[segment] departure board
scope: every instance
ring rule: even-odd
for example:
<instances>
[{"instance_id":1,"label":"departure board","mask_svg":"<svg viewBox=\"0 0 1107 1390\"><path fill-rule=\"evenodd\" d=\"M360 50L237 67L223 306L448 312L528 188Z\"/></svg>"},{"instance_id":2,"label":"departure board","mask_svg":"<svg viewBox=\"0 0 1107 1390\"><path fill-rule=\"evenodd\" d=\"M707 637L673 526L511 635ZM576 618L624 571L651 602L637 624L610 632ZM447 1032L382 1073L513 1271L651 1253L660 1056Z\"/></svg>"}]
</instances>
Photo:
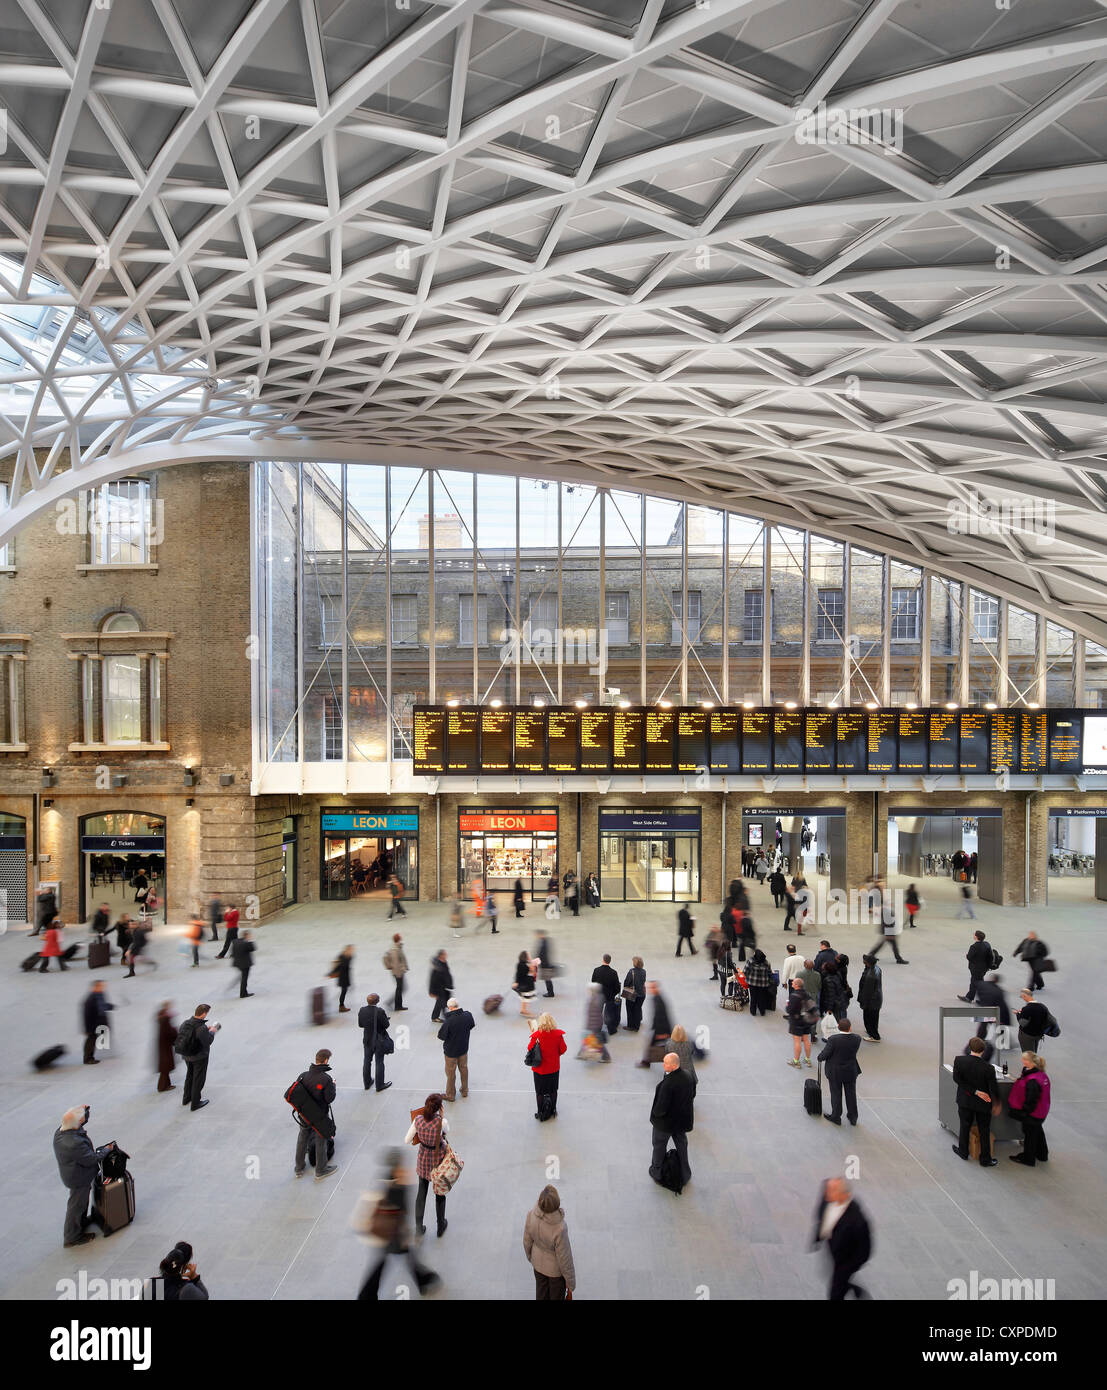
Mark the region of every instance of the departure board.
<instances>
[{"instance_id":1,"label":"departure board","mask_svg":"<svg viewBox=\"0 0 1107 1390\"><path fill-rule=\"evenodd\" d=\"M956 713L933 711L929 715L928 758L930 772L954 772L959 772L959 721Z\"/></svg>"},{"instance_id":2,"label":"departure board","mask_svg":"<svg viewBox=\"0 0 1107 1390\"><path fill-rule=\"evenodd\" d=\"M582 711L580 715L580 772L609 774L612 769L612 751L613 711L608 709Z\"/></svg>"},{"instance_id":3,"label":"departure board","mask_svg":"<svg viewBox=\"0 0 1107 1390\"><path fill-rule=\"evenodd\" d=\"M643 709L614 710L613 719L613 744L612 769L613 773L632 774L642 773L644 767L642 746L643 744L645 713Z\"/></svg>"},{"instance_id":4,"label":"departure board","mask_svg":"<svg viewBox=\"0 0 1107 1390\"><path fill-rule=\"evenodd\" d=\"M897 731L898 719L896 714L890 711L870 712L867 721L868 726L867 743L867 771L871 773L894 773L898 770L897 753Z\"/></svg>"},{"instance_id":5,"label":"departure board","mask_svg":"<svg viewBox=\"0 0 1107 1390\"><path fill-rule=\"evenodd\" d=\"M804 716L804 753L806 770L813 772L833 772L835 764L835 714L826 712L806 712Z\"/></svg>"},{"instance_id":6,"label":"departure board","mask_svg":"<svg viewBox=\"0 0 1107 1390\"><path fill-rule=\"evenodd\" d=\"M1045 772L1048 752L1048 715L1043 711L1028 711L1020 714L1019 719L1020 732L1019 769L1021 773L1037 774Z\"/></svg>"},{"instance_id":7,"label":"departure board","mask_svg":"<svg viewBox=\"0 0 1107 1390\"><path fill-rule=\"evenodd\" d=\"M836 770L843 773L856 772L860 773L866 771L867 716L862 712L844 712L836 714L835 740L836 746Z\"/></svg>"},{"instance_id":8,"label":"departure board","mask_svg":"<svg viewBox=\"0 0 1107 1390\"><path fill-rule=\"evenodd\" d=\"M545 771L545 753L546 721L544 711L528 710L514 710L514 739L513 770L520 773L541 773Z\"/></svg>"},{"instance_id":9,"label":"departure board","mask_svg":"<svg viewBox=\"0 0 1107 1390\"><path fill-rule=\"evenodd\" d=\"M804 748L803 744L804 716L798 712L775 713L773 717L773 772L802 772L804 764Z\"/></svg>"},{"instance_id":10,"label":"departure board","mask_svg":"<svg viewBox=\"0 0 1107 1390\"><path fill-rule=\"evenodd\" d=\"M421 775L443 774L446 770L445 753L446 711L435 709L422 711L414 724L414 765Z\"/></svg>"},{"instance_id":11,"label":"departure board","mask_svg":"<svg viewBox=\"0 0 1107 1390\"><path fill-rule=\"evenodd\" d=\"M990 766L993 771L1005 767L1011 771L1017 770L1018 747L1018 714L1014 711L997 711L992 717L990 744ZM989 770L986 765L981 771Z\"/></svg>"},{"instance_id":12,"label":"departure board","mask_svg":"<svg viewBox=\"0 0 1107 1390\"><path fill-rule=\"evenodd\" d=\"M741 773L739 714L734 710L713 710L710 715L709 726L709 739L710 745L709 766L712 773Z\"/></svg>"},{"instance_id":13,"label":"departure board","mask_svg":"<svg viewBox=\"0 0 1107 1390\"><path fill-rule=\"evenodd\" d=\"M480 771L478 740L479 712L475 709L448 710L446 721L447 772L475 774Z\"/></svg>"},{"instance_id":14,"label":"departure board","mask_svg":"<svg viewBox=\"0 0 1107 1390\"><path fill-rule=\"evenodd\" d=\"M742 717L742 764L743 772L769 771L771 767L771 714L763 711L744 711Z\"/></svg>"},{"instance_id":15,"label":"departure board","mask_svg":"<svg viewBox=\"0 0 1107 1390\"><path fill-rule=\"evenodd\" d=\"M547 713L547 769L550 774L573 774L579 770L579 711L572 709L549 709Z\"/></svg>"},{"instance_id":16,"label":"departure board","mask_svg":"<svg viewBox=\"0 0 1107 1390\"><path fill-rule=\"evenodd\" d=\"M676 771L681 772L696 772L708 766L708 712L701 709L683 709L677 712L676 727Z\"/></svg>"},{"instance_id":17,"label":"departure board","mask_svg":"<svg viewBox=\"0 0 1107 1390\"><path fill-rule=\"evenodd\" d=\"M511 771L513 758L513 723L511 710L482 710L480 714L480 771L491 773Z\"/></svg>"},{"instance_id":18,"label":"departure board","mask_svg":"<svg viewBox=\"0 0 1107 1390\"><path fill-rule=\"evenodd\" d=\"M645 771L658 773L673 772L675 749L676 710L651 710L646 713L644 745Z\"/></svg>"},{"instance_id":19,"label":"departure board","mask_svg":"<svg viewBox=\"0 0 1107 1390\"><path fill-rule=\"evenodd\" d=\"M1053 774L1075 773L1082 769L1083 717L1072 714L1056 714L1051 717L1049 741L1049 760L1048 771Z\"/></svg>"},{"instance_id":20,"label":"departure board","mask_svg":"<svg viewBox=\"0 0 1107 1390\"><path fill-rule=\"evenodd\" d=\"M927 755L927 715L923 712L901 712L898 716L898 771L903 772L926 772L928 768Z\"/></svg>"},{"instance_id":21,"label":"departure board","mask_svg":"<svg viewBox=\"0 0 1107 1390\"><path fill-rule=\"evenodd\" d=\"M644 777L709 772L721 777L846 775L880 777L931 774L992 775L999 767L1027 777L1063 774L1107 775L1107 713L1093 710L970 709L775 709L630 707L626 708L466 708L418 707L414 712L414 776L533 774Z\"/></svg>"}]
</instances>

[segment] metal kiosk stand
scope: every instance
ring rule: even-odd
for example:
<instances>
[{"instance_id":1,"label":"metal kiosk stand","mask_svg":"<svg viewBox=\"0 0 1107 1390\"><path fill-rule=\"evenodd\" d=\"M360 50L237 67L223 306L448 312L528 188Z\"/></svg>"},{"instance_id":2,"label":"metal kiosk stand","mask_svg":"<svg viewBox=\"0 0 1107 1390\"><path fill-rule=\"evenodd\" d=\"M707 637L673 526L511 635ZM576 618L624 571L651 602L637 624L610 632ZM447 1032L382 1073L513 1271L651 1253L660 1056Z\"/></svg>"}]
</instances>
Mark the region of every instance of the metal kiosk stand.
<instances>
[{"instance_id":1,"label":"metal kiosk stand","mask_svg":"<svg viewBox=\"0 0 1107 1390\"><path fill-rule=\"evenodd\" d=\"M957 1087L952 1076L952 1061L946 1062L946 1020L964 1020L974 1022L998 1022L999 1010L996 1005L939 1006L939 1071L938 1075L939 1097L939 1124L956 1135L959 1131L960 1123L956 1101ZM996 1142L1022 1140L1022 1126L1010 1116L1007 1106L1008 1095L1018 1075L1003 1076L1001 1064L995 1070L1001 1106L1000 1114L992 1116L991 1132ZM959 1053L964 1045L963 1040L955 1051Z\"/></svg>"}]
</instances>

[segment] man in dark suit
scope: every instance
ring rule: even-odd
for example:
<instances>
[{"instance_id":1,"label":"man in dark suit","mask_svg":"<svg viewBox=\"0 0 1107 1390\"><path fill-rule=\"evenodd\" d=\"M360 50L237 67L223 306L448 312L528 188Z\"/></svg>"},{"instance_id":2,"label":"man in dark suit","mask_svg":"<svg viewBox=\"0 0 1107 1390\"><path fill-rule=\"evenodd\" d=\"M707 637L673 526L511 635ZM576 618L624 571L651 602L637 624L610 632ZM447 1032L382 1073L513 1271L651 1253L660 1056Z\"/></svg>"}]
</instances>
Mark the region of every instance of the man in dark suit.
<instances>
[{"instance_id":1,"label":"man in dark suit","mask_svg":"<svg viewBox=\"0 0 1107 1390\"><path fill-rule=\"evenodd\" d=\"M853 1199L849 1183L842 1178L832 1178L825 1181L820 1205L817 1211L813 1240L813 1248L824 1242L834 1265L828 1296L829 1301L844 1301L850 1289L858 1300L869 1296L863 1288L852 1281L854 1275L870 1259L872 1248L871 1232L867 1218L857 1202Z\"/></svg>"},{"instance_id":2,"label":"man in dark suit","mask_svg":"<svg viewBox=\"0 0 1107 1390\"><path fill-rule=\"evenodd\" d=\"M681 1069L679 1055L670 1052L663 1060L665 1075L656 1087L650 1118L653 1129L652 1157L649 1173L655 1182L660 1182L661 1166L671 1138L680 1160L683 1183L687 1183L691 1176L687 1152L687 1134L693 1130L695 1086L690 1077Z\"/></svg>"},{"instance_id":3,"label":"man in dark suit","mask_svg":"<svg viewBox=\"0 0 1107 1390\"><path fill-rule=\"evenodd\" d=\"M969 1055L958 1056L953 1062L953 1078L958 1087L957 1104L960 1123L959 1141L951 1147L960 1158L967 1161L970 1131L975 1122L980 1138L980 1166L985 1167L997 1166L997 1160L991 1157L990 1125L993 1108L998 1112L999 1094L993 1066L983 1060L985 1041L975 1036L969 1043Z\"/></svg>"},{"instance_id":4,"label":"man in dark suit","mask_svg":"<svg viewBox=\"0 0 1107 1390\"><path fill-rule=\"evenodd\" d=\"M966 995L957 997L964 1002L973 1002L980 984L986 974L992 967L992 947L986 940L984 931L978 930L974 932L974 940L966 955L970 974L970 983Z\"/></svg>"},{"instance_id":5,"label":"man in dark suit","mask_svg":"<svg viewBox=\"0 0 1107 1390\"><path fill-rule=\"evenodd\" d=\"M856 1078L862 1073L857 1060L861 1039L852 1032L852 1026L848 1018L843 1018L838 1024L838 1031L829 1037L816 1060L824 1064L830 1090L831 1108L830 1113L824 1113L824 1118L837 1125L841 1125L843 1090L845 1097L846 1111L850 1124L856 1126L858 1117L856 1093Z\"/></svg>"},{"instance_id":6,"label":"man in dark suit","mask_svg":"<svg viewBox=\"0 0 1107 1390\"><path fill-rule=\"evenodd\" d=\"M231 952L233 968L240 972L240 998L252 997L252 993L247 990L248 977L252 966L252 957L256 948L249 931L244 931L240 937L236 936L232 943Z\"/></svg>"},{"instance_id":7,"label":"man in dark suit","mask_svg":"<svg viewBox=\"0 0 1107 1390\"><path fill-rule=\"evenodd\" d=\"M601 965L595 968L591 977L592 983L600 983L604 997L604 1022L609 1034L614 1035L618 1030L621 1013L620 981L618 974L611 966L611 955L605 954Z\"/></svg>"},{"instance_id":8,"label":"man in dark suit","mask_svg":"<svg viewBox=\"0 0 1107 1390\"><path fill-rule=\"evenodd\" d=\"M186 1062L186 1076L181 1103L195 1111L208 1105L210 1101L202 1098L202 1090L206 1080L209 1053L216 1034L220 1029L220 1024L211 1025L206 1022L212 1006L200 1003L196 1009L193 1017L182 1024L175 1045Z\"/></svg>"},{"instance_id":9,"label":"man in dark suit","mask_svg":"<svg viewBox=\"0 0 1107 1390\"><path fill-rule=\"evenodd\" d=\"M376 1062L376 1091L382 1091L393 1084L385 1080L384 1058L390 1041L388 1033L390 1022L388 1015L379 1005L379 994L373 993L367 996L366 1004L359 1010L358 1025L363 1031L363 1088L368 1092L373 1086L373 1069Z\"/></svg>"},{"instance_id":10,"label":"man in dark suit","mask_svg":"<svg viewBox=\"0 0 1107 1390\"><path fill-rule=\"evenodd\" d=\"M443 1012L454 986L452 975L448 967L446 950L441 950L432 960L428 989L430 994L436 1000L430 1022L438 1022L440 1016Z\"/></svg>"}]
</instances>

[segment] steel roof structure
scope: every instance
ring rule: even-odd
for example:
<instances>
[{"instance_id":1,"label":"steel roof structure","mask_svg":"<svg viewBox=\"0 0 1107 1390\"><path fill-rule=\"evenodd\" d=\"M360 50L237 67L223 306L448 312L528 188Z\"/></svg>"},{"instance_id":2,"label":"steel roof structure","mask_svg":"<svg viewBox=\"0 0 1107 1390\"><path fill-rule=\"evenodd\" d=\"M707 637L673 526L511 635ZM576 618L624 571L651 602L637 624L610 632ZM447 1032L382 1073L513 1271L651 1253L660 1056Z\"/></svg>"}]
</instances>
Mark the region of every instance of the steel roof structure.
<instances>
[{"instance_id":1,"label":"steel roof structure","mask_svg":"<svg viewBox=\"0 0 1107 1390\"><path fill-rule=\"evenodd\" d=\"M1107 635L1107 8L1093 0L967 6L959 0L132 0L5 0L0 40L6 143L0 162L0 447L9 486L0 539L77 487L196 459L312 458L465 467L586 481L720 505L884 550L1031 605L1101 642ZM1056 504L1048 530L1005 528L995 535L951 534L948 506L980 500Z\"/></svg>"}]
</instances>

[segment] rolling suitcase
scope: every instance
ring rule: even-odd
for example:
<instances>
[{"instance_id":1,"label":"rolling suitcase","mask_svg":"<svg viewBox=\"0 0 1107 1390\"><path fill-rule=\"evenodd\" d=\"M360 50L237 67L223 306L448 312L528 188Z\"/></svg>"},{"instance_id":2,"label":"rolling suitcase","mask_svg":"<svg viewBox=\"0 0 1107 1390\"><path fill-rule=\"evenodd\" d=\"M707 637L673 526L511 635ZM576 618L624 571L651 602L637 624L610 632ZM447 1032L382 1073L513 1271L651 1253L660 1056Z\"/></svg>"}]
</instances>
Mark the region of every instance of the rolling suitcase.
<instances>
[{"instance_id":1,"label":"rolling suitcase","mask_svg":"<svg viewBox=\"0 0 1107 1390\"><path fill-rule=\"evenodd\" d=\"M45 1050L33 1059L32 1065L36 1071L43 1071L49 1069L67 1050L64 1045L56 1045Z\"/></svg>"},{"instance_id":2,"label":"rolling suitcase","mask_svg":"<svg viewBox=\"0 0 1107 1390\"><path fill-rule=\"evenodd\" d=\"M503 1002L503 996L498 994L493 994L484 1000L483 1007L484 1014L493 1014L499 1010Z\"/></svg>"},{"instance_id":3,"label":"rolling suitcase","mask_svg":"<svg viewBox=\"0 0 1107 1390\"><path fill-rule=\"evenodd\" d=\"M821 1063L818 1067L817 1078L806 1078L804 1085L803 1099L805 1111L810 1115L821 1116L823 1112L822 1105L821 1078Z\"/></svg>"},{"instance_id":4,"label":"rolling suitcase","mask_svg":"<svg viewBox=\"0 0 1107 1390\"><path fill-rule=\"evenodd\" d=\"M312 1025L323 1025L326 1021L325 991L323 987L316 987L309 992L309 1020Z\"/></svg>"},{"instance_id":5,"label":"rolling suitcase","mask_svg":"<svg viewBox=\"0 0 1107 1390\"><path fill-rule=\"evenodd\" d=\"M34 970L36 966L40 965L43 958L39 952L35 953L25 958L21 963L21 968L25 973Z\"/></svg>"},{"instance_id":6,"label":"rolling suitcase","mask_svg":"<svg viewBox=\"0 0 1107 1390\"><path fill-rule=\"evenodd\" d=\"M127 1171L121 1177L98 1181L94 1188L93 1205L93 1220L99 1223L105 1237L125 1227L133 1220L135 1213L134 1177Z\"/></svg>"},{"instance_id":7,"label":"rolling suitcase","mask_svg":"<svg viewBox=\"0 0 1107 1390\"><path fill-rule=\"evenodd\" d=\"M88 965L90 969L97 969L102 968L110 964L110 944L105 938L101 937L90 943L88 953Z\"/></svg>"},{"instance_id":8,"label":"rolling suitcase","mask_svg":"<svg viewBox=\"0 0 1107 1390\"><path fill-rule=\"evenodd\" d=\"M76 956L79 948L78 944L69 945L62 953L61 958L62 962L71 962Z\"/></svg>"}]
</instances>

